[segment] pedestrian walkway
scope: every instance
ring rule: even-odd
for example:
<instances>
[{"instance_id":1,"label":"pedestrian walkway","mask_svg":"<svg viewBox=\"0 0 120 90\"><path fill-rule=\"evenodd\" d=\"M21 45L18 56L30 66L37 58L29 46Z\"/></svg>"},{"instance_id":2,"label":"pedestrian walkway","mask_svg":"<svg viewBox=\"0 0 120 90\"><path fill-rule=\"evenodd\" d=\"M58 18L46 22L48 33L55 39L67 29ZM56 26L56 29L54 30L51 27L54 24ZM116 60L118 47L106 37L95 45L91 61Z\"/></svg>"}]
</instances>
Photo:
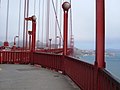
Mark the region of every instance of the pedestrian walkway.
<instances>
[{"instance_id":1,"label":"pedestrian walkway","mask_svg":"<svg viewBox=\"0 0 120 90\"><path fill-rule=\"evenodd\" d=\"M80 90L68 77L61 74L57 72L49 70L44 68L32 66L30 65L14 65L0 64L0 90Z\"/></svg>"}]
</instances>

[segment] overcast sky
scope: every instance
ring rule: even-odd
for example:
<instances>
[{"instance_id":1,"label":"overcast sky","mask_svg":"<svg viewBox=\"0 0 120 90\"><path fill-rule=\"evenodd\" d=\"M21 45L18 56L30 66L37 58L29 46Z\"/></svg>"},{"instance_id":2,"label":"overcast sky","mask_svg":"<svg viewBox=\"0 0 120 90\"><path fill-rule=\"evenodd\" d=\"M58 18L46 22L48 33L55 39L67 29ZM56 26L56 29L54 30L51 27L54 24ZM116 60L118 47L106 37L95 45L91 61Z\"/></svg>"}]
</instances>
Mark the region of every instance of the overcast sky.
<instances>
[{"instance_id":1,"label":"overcast sky","mask_svg":"<svg viewBox=\"0 0 120 90\"><path fill-rule=\"evenodd\" d=\"M95 49L95 0L72 0L72 9L73 31L75 46L81 49ZM115 48L120 49L120 28L120 0L105 0L106 2L106 8L105 6L106 14L106 48ZM10 9L9 18L9 36L8 40L11 41L13 40L14 36L18 34L18 25L19 7L19 0L9 0L10 2L10 6L9 11ZM4 41L5 40L6 20L6 12L7 0L1 0L0 17L0 31L1 29L0 37L0 41ZM33 15L34 13L34 4L33 0L30 0L30 9L29 16ZM54 14L52 4L50 4L51 6L51 12L49 13L53 13L50 17L51 17L50 20L51 24L50 27L51 29L55 26L52 26L53 23L52 22L53 18L55 18L53 14ZM39 0L36 0L36 15L38 18L39 8L38 10L39 4ZM42 15L43 4L43 0L41 0L40 12L41 14L39 15ZM21 30L22 28L23 30L23 13L21 13ZM21 0L22 2L21 8L21 12L23 12L24 3L23 1L25 0ZM61 10L59 4L58 6L58 11ZM50 32L50 36L52 39L52 32ZM60 11L58 14L59 22L60 20L59 16ZM40 17L41 22L39 23L42 23L42 17ZM44 28L45 30L45 26L44 24ZM21 35L22 33L22 29L21 31ZM45 0L44 0L45 2L47 1ZM42 28L42 27L43 26L39 27ZM61 0L57 0L59 1ZM70 0L66 0L68 1ZM29 28L31 28L30 26ZM22 35L20 36L22 37ZM55 0L54 1L55 3Z\"/></svg>"}]
</instances>

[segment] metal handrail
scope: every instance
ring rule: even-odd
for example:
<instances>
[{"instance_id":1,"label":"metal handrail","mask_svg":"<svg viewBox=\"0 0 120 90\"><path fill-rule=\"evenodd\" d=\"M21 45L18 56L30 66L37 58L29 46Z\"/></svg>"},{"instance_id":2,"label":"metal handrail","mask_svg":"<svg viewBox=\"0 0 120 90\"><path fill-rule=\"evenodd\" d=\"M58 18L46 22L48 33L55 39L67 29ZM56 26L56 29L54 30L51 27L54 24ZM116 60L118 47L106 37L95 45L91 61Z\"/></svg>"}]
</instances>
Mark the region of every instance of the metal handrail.
<instances>
[{"instance_id":1,"label":"metal handrail","mask_svg":"<svg viewBox=\"0 0 120 90\"><path fill-rule=\"evenodd\" d=\"M42 67L57 71L61 71L64 74L68 76L83 90L120 90L120 81L116 79L113 75L108 72L107 70L98 68L98 67L91 64L87 63L83 61L81 61L75 58L61 55L54 54L48 53L39 53L37 52L31 53L28 51L21 51L17 52L13 51L0 51L0 63L10 63L29 64L27 63L33 64L37 64L42 66Z\"/></svg>"}]
</instances>

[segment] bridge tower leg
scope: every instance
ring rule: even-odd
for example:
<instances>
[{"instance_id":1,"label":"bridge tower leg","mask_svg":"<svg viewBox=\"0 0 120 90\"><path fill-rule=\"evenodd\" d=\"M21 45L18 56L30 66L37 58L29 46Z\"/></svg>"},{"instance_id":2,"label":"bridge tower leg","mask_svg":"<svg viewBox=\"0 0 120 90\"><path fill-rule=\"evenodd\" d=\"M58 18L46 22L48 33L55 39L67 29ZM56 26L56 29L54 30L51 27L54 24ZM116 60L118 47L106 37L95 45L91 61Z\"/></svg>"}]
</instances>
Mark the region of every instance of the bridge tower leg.
<instances>
[{"instance_id":1,"label":"bridge tower leg","mask_svg":"<svg viewBox=\"0 0 120 90\"><path fill-rule=\"evenodd\" d=\"M105 54L104 56L105 52L105 0L96 0L96 58L95 65L100 68L105 68L105 56L104 58Z\"/></svg>"}]
</instances>

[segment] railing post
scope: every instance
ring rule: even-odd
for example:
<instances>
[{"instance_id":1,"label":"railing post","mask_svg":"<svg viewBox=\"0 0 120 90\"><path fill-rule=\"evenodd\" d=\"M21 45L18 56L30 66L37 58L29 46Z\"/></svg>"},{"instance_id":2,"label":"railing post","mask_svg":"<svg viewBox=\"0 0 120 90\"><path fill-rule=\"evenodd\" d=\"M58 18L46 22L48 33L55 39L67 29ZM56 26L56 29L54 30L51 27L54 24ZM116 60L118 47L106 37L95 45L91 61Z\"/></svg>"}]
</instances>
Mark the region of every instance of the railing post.
<instances>
[{"instance_id":1,"label":"railing post","mask_svg":"<svg viewBox=\"0 0 120 90\"><path fill-rule=\"evenodd\" d=\"M68 10L69 10L71 6L69 2L64 2L62 5L63 11L64 9L64 30L63 34L64 34L63 47L63 55L67 55L67 43L68 39L67 41L68 37Z\"/></svg>"},{"instance_id":2,"label":"railing post","mask_svg":"<svg viewBox=\"0 0 120 90\"><path fill-rule=\"evenodd\" d=\"M105 68L105 59L104 55L105 53L105 7L104 6L105 2L104 4L105 0L96 0L96 58L95 65L100 68Z\"/></svg>"}]
</instances>

